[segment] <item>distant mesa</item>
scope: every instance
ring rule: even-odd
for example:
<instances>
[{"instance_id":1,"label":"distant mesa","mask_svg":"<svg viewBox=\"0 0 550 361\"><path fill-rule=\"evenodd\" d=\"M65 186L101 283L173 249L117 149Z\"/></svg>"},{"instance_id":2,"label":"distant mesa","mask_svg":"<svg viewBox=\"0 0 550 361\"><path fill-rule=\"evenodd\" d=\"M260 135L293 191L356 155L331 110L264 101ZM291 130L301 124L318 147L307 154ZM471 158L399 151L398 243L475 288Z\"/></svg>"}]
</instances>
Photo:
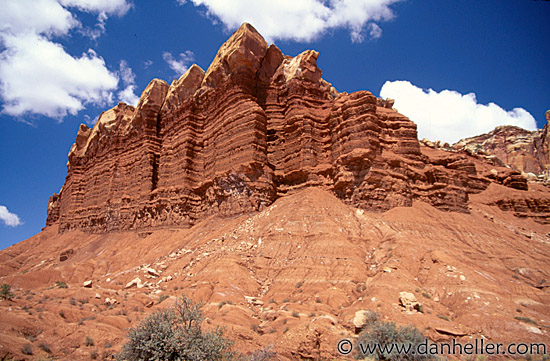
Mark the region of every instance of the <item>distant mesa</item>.
<instances>
[{"instance_id":1,"label":"distant mesa","mask_svg":"<svg viewBox=\"0 0 550 361\"><path fill-rule=\"evenodd\" d=\"M522 172L525 176L534 181L540 181L546 183L550 182L550 154L549 149L550 137L548 123L542 129L534 131L530 131L514 126L499 126L489 133L461 140L452 147L458 150L464 150L473 155L484 157L489 161L498 163L500 165L508 166L515 170ZM550 111L546 112L547 121L549 121Z\"/></svg>"},{"instance_id":2,"label":"distant mesa","mask_svg":"<svg viewBox=\"0 0 550 361\"><path fill-rule=\"evenodd\" d=\"M498 182L514 188L527 189L527 183L520 171L499 167L499 177L489 177L475 168L474 159L465 152L426 154L418 140L416 125L406 117L393 110L393 101L378 99L368 91L340 92L322 78L322 72L317 66L318 52L309 49L294 57L285 55L274 45L269 45L251 25L244 23L221 47L206 72L195 64L171 85L156 78L147 86L135 108L122 103L102 113L92 130L82 124L69 154L68 171L63 189L49 199L47 225L58 223L60 232L76 229L92 232L104 232L172 226L189 226L210 215L226 216L263 209L279 198L306 187L316 186L329 191L349 205L372 211L385 211L397 206L411 206L414 201L424 201L442 210L468 212L469 195L486 189L491 182Z\"/></svg>"}]
</instances>

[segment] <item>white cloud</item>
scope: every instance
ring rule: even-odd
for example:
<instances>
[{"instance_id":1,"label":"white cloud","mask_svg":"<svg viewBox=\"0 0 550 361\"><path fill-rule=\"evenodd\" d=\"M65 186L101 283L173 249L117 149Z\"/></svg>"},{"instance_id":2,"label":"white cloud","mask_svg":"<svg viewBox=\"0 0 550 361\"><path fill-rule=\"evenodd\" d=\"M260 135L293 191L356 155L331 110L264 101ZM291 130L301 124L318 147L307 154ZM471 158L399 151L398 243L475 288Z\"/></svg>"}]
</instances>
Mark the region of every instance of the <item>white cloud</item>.
<instances>
[{"instance_id":1,"label":"white cloud","mask_svg":"<svg viewBox=\"0 0 550 361\"><path fill-rule=\"evenodd\" d=\"M119 100L129 105L136 106L139 100L139 95L138 97L135 93L136 89L136 85L135 84L133 85L129 85L118 93Z\"/></svg>"},{"instance_id":2,"label":"white cloud","mask_svg":"<svg viewBox=\"0 0 550 361\"><path fill-rule=\"evenodd\" d=\"M0 206L0 221L1 221L6 225L11 227L15 227L21 225L22 223L17 215L13 213L9 212L9 211L5 206L1 205Z\"/></svg>"},{"instance_id":3,"label":"white cloud","mask_svg":"<svg viewBox=\"0 0 550 361\"><path fill-rule=\"evenodd\" d=\"M418 125L418 139L426 138L432 140L441 140L450 143L454 143L461 139L489 132L499 125L513 125L530 130L537 130L535 118L523 108L515 108L509 112L494 103L479 104L474 93L464 94L451 90L444 90L437 92L431 89L426 91L406 81L388 81L381 87L380 97L395 99L395 108L401 113L408 117Z\"/></svg>"},{"instance_id":4,"label":"white cloud","mask_svg":"<svg viewBox=\"0 0 550 361\"><path fill-rule=\"evenodd\" d=\"M380 38L382 34L382 30L381 29L377 24L373 23L371 23L370 25L370 29L369 36L370 34L371 38L376 39Z\"/></svg>"},{"instance_id":5,"label":"white cloud","mask_svg":"<svg viewBox=\"0 0 550 361\"><path fill-rule=\"evenodd\" d=\"M284 0L274 1L266 0L262 1L254 0L189 0L196 6L206 6L208 16L219 19L229 29L234 29L238 27L244 22L250 22L269 42L278 39L290 39L300 41L311 41L329 29L342 28L349 29L352 41L359 42L364 40L363 30L369 30L369 37L378 38L381 34L381 28L374 23L393 19L393 13L389 6L401 0ZM184 4L188 0L177 0L179 4Z\"/></svg>"},{"instance_id":6,"label":"white cloud","mask_svg":"<svg viewBox=\"0 0 550 361\"><path fill-rule=\"evenodd\" d=\"M110 15L121 16L125 15L132 6L124 0L57 0L64 6L70 8L75 8L81 11L98 14L97 19L97 23L94 28L82 28L81 33L95 40L96 39L105 33L105 23Z\"/></svg>"},{"instance_id":7,"label":"white cloud","mask_svg":"<svg viewBox=\"0 0 550 361\"><path fill-rule=\"evenodd\" d=\"M108 15L112 15L121 16L125 15L132 6L125 0L58 0L62 5L68 7L74 7L79 9L83 11L94 13L104 13Z\"/></svg>"},{"instance_id":8,"label":"white cloud","mask_svg":"<svg viewBox=\"0 0 550 361\"><path fill-rule=\"evenodd\" d=\"M60 44L53 43L42 36L33 34L12 37L5 37L4 42L7 48L0 56L0 76L1 82L0 93L5 103L3 111L9 115L20 116L30 112L60 119L69 113L74 115L87 104L104 105L112 101L112 90L116 89L118 81L115 75L108 71L102 58L91 50L77 58L73 57L66 52Z\"/></svg>"},{"instance_id":9,"label":"white cloud","mask_svg":"<svg viewBox=\"0 0 550 361\"><path fill-rule=\"evenodd\" d=\"M126 61L122 60L119 65L120 68L119 73L124 86L135 83L135 75L132 70L128 65Z\"/></svg>"},{"instance_id":10,"label":"white cloud","mask_svg":"<svg viewBox=\"0 0 550 361\"><path fill-rule=\"evenodd\" d=\"M82 29L82 25L71 11L72 8L98 15L98 24L94 30L85 29L80 31L94 38L104 33L104 23L110 15L123 16L131 6L126 0L4 0L0 15L0 96L4 102L3 113L15 116L22 116L26 114L40 114L60 119L69 114L75 114L88 104L103 105L111 102L118 83L116 74L108 70L103 59L91 49L79 56L70 55L59 42L54 41L54 37L68 37L72 29Z\"/></svg>"},{"instance_id":11,"label":"white cloud","mask_svg":"<svg viewBox=\"0 0 550 361\"><path fill-rule=\"evenodd\" d=\"M47 35L62 35L67 34L70 29L79 25L79 23L68 10L64 8L55 0L4 0L2 6L2 11L0 11L0 35L12 34L11 35L30 33L39 33Z\"/></svg>"},{"instance_id":12,"label":"white cloud","mask_svg":"<svg viewBox=\"0 0 550 361\"><path fill-rule=\"evenodd\" d=\"M179 75L183 75L188 69L194 59L194 55L192 51L188 51L179 54L179 60L175 59L171 53L167 52L163 52L163 58L165 62L167 62L171 69Z\"/></svg>"},{"instance_id":13,"label":"white cloud","mask_svg":"<svg viewBox=\"0 0 550 361\"><path fill-rule=\"evenodd\" d=\"M108 16L104 13L100 13L97 18L97 25L96 23L94 27L81 27L79 28L79 32L83 35L90 38L90 39L95 40L104 34L106 30L105 25L105 23L108 18Z\"/></svg>"},{"instance_id":14,"label":"white cloud","mask_svg":"<svg viewBox=\"0 0 550 361\"><path fill-rule=\"evenodd\" d=\"M135 83L135 75L132 70L128 65L126 61L122 60L120 63L119 75L125 88L118 93L118 96L121 101L133 106L137 105L139 98L135 93L137 87Z\"/></svg>"}]
</instances>

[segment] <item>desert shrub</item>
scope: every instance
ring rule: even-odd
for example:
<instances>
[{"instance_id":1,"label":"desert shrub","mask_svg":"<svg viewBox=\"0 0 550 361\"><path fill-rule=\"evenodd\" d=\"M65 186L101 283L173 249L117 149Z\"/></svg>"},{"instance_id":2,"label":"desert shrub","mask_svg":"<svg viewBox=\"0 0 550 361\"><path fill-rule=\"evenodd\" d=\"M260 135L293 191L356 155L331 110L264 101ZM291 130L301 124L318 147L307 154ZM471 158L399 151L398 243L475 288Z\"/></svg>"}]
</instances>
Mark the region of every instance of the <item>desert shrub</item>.
<instances>
[{"instance_id":1,"label":"desert shrub","mask_svg":"<svg viewBox=\"0 0 550 361\"><path fill-rule=\"evenodd\" d=\"M86 336L85 341L85 346L90 347L90 346L94 346L95 344L94 339L88 336Z\"/></svg>"},{"instance_id":2,"label":"desert shrub","mask_svg":"<svg viewBox=\"0 0 550 361\"><path fill-rule=\"evenodd\" d=\"M45 342L42 342L38 344L38 347L44 351L48 353L51 353L51 348L49 344Z\"/></svg>"},{"instance_id":3,"label":"desert shrub","mask_svg":"<svg viewBox=\"0 0 550 361\"><path fill-rule=\"evenodd\" d=\"M31 344L27 343L22 347L21 352L26 355L33 355L33 349Z\"/></svg>"},{"instance_id":4,"label":"desert shrub","mask_svg":"<svg viewBox=\"0 0 550 361\"><path fill-rule=\"evenodd\" d=\"M528 323L535 325L538 323L530 318L526 317L516 316L515 319L523 322Z\"/></svg>"},{"instance_id":5,"label":"desert shrub","mask_svg":"<svg viewBox=\"0 0 550 361\"><path fill-rule=\"evenodd\" d=\"M0 287L0 298L7 300L11 300L12 297L14 297L14 295L11 291L11 287L9 284L5 283L3 283Z\"/></svg>"},{"instance_id":6,"label":"desert shrub","mask_svg":"<svg viewBox=\"0 0 550 361\"><path fill-rule=\"evenodd\" d=\"M255 352L246 358L247 361L265 361L276 360L276 353L272 350L272 346L269 346L265 348L264 349L255 351Z\"/></svg>"},{"instance_id":7,"label":"desert shrub","mask_svg":"<svg viewBox=\"0 0 550 361\"><path fill-rule=\"evenodd\" d=\"M195 361L235 360L235 354L230 350L232 342L223 337L223 329L218 328L211 332L204 332L201 327L203 319L199 304L194 304L189 298L182 296L173 307L158 311L152 314L135 328L130 330L127 336L128 341L117 356L117 360L184 360Z\"/></svg>"},{"instance_id":8,"label":"desert shrub","mask_svg":"<svg viewBox=\"0 0 550 361\"><path fill-rule=\"evenodd\" d=\"M373 311L369 316L365 328L359 335L356 348L358 351L354 358L361 359L368 357L374 360L429 360L434 358L429 355L422 355L414 352L420 343L424 343L426 339L414 326L397 326L392 322L380 321L378 315ZM410 352L407 353L398 351L407 350L410 345Z\"/></svg>"},{"instance_id":9,"label":"desert shrub","mask_svg":"<svg viewBox=\"0 0 550 361\"><path fill-rule=\"evenodd\" d=\"M65 282L61 281L56 281L56 282L55 286L59 288L68 288L68 286Z\"/></svg>"},{"instance_id":10,"label":"desert shrub","mask_svg":"<svg viewBox=\"0 0 550 361\"><path fill-rule=\"evenodd\" d=\"M379 321L379 315L377 312L370 310L368 310L364 312L365 319L365 323L366 327L371 327L369 326L373 325Z\"/></svg>"},{"instance_id":11,"label":"desert shrub","mask_svg":"<svg viewBox=\"0 0 550 361\"><path fill-rule=\"evenodd\" d=\"M164 360L169 361L183 360L190 361L268 361L277 359L276 353L270 347L257 351L247 356L231 351L232 341L223 337L223 329L218 328L210 332L204 332L201 327L202 319L201 304L196 304L184 295L176 301L174 306L153 313L135 328L130 330L127 335L128 341L116 357L118 361Z\"/></svg>"}]
</instances>

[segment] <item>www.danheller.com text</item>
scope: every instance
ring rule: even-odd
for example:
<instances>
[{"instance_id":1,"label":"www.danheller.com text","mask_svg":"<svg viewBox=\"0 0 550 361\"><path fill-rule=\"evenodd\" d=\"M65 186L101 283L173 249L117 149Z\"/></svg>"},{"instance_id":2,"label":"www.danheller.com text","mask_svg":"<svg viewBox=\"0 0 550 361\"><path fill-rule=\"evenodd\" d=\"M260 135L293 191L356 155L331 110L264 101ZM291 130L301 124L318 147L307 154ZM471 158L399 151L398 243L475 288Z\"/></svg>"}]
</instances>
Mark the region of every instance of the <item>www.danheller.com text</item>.
<instances>
[{"instance_id":1,"label":"www.danheller.com text","mask_svg":"<svg viewBox=\"0 0 550 361\"><path fill-rule=\"evenodd\" d=\"M484 339L475 339L470 342L464 343L460 343L453 339L452 342L442 343L432 343L427 339L419 343L393 343L383 344L354 342L348 339L343 339L338 342L337 347L338 352L343 355L351 354L354 351L363 355L382 354L400 354L423 355L544 355L547 351L547 346L543 343L524 343L522 342L505 344L489 342Z\"/></svg>"}]
</instances>

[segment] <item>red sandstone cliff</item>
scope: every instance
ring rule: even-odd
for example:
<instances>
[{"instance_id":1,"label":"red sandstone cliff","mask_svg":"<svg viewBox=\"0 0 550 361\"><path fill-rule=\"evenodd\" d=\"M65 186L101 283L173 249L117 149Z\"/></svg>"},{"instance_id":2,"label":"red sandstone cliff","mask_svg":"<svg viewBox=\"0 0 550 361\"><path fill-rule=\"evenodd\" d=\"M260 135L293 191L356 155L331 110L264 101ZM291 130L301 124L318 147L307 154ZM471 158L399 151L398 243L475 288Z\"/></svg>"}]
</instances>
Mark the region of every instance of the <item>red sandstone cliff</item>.
<instances>
[{"instance_id":1,"label":"red sandstone cliff","mask_svg":"<svg viewBox=\"0 0 550 361\"><path fill-rule=\"evenodd\" d=\"M340 93L321 77L321 71L316 64L318 52L308 50L295 57L286 56L274 45L269 46L251 25L244 24L220 49L206 73L195 64L179 79L170 84L155 78L144 91L136 108L121 103L102 114L92 130L82 125L70 153L66 181L60 193L50 198L47 225L59 222L61 232L75 228L95 232L192 224L210 214L230 215L264 208L280 197L307 186L318 186L331 191L348 204L368 210L384 211L397 206L411 206L413 200L422 200L444 210L467 211L468 195L479 192L488 186L490 179L479 174L466 155L450 154L433 160L421 153L415 124L367 91ZM507 184L518 188L527 188L523 178L517 177Z\"/></svg>"},{"instance_id":2,"label":"red sandstone cliff","mask_svg":"<svg viewBox=\"0 0 550 361\"><path fill-rule=\"evenodd\" d=\"M151 312L171 305L182 292L204 304L206 329L223 325L240 353L272 345L281 360L342 358L335 346L341 338L355 339L364 310L374 310L389 320L418 327L431 341L464 343L477 339L501 342L549 342L550 338L550 188L532 182L494 157L453 149L447 151L418 142L415 124L392 109L392 102L375 98L370 92L339 93L321 77L316 52L309 50L295 57L284 56L275 45L268 46L253 28L245 24L224 44L206 73L196 65L171 85L154 79L144 92L136 108L121 104L103 113L92 130L83 125L70 152L66 182L59 194L53 194L48 203L48 226L37 235L0 252L0 281L11 285L15 298L0 301L0 358L25 360L31 357L74 360L109 359L122 347L128 327L135 327ZM400 300L404 292L417 301L417 308L407 308Z\"/></svg>"},{"instance_id":3,"label":"red sandstone cliff","mask_svg":"<svg viewBox=\"0 0 550 361\"><path fill-rule=\"evenodd\" d=\"M550 110L546 112L547 123L542 129L535 131L530 131L514 126L500 126L488 133L473 137L464 139L453 145L453 148L466 151L470 154L488 158L489 161L510 167L515 170L525 173L530 181L542 181L546 183L550 180L550 152L549 148L550 142L549 126L550 120Z\"/></svg>"}]
</instances>

